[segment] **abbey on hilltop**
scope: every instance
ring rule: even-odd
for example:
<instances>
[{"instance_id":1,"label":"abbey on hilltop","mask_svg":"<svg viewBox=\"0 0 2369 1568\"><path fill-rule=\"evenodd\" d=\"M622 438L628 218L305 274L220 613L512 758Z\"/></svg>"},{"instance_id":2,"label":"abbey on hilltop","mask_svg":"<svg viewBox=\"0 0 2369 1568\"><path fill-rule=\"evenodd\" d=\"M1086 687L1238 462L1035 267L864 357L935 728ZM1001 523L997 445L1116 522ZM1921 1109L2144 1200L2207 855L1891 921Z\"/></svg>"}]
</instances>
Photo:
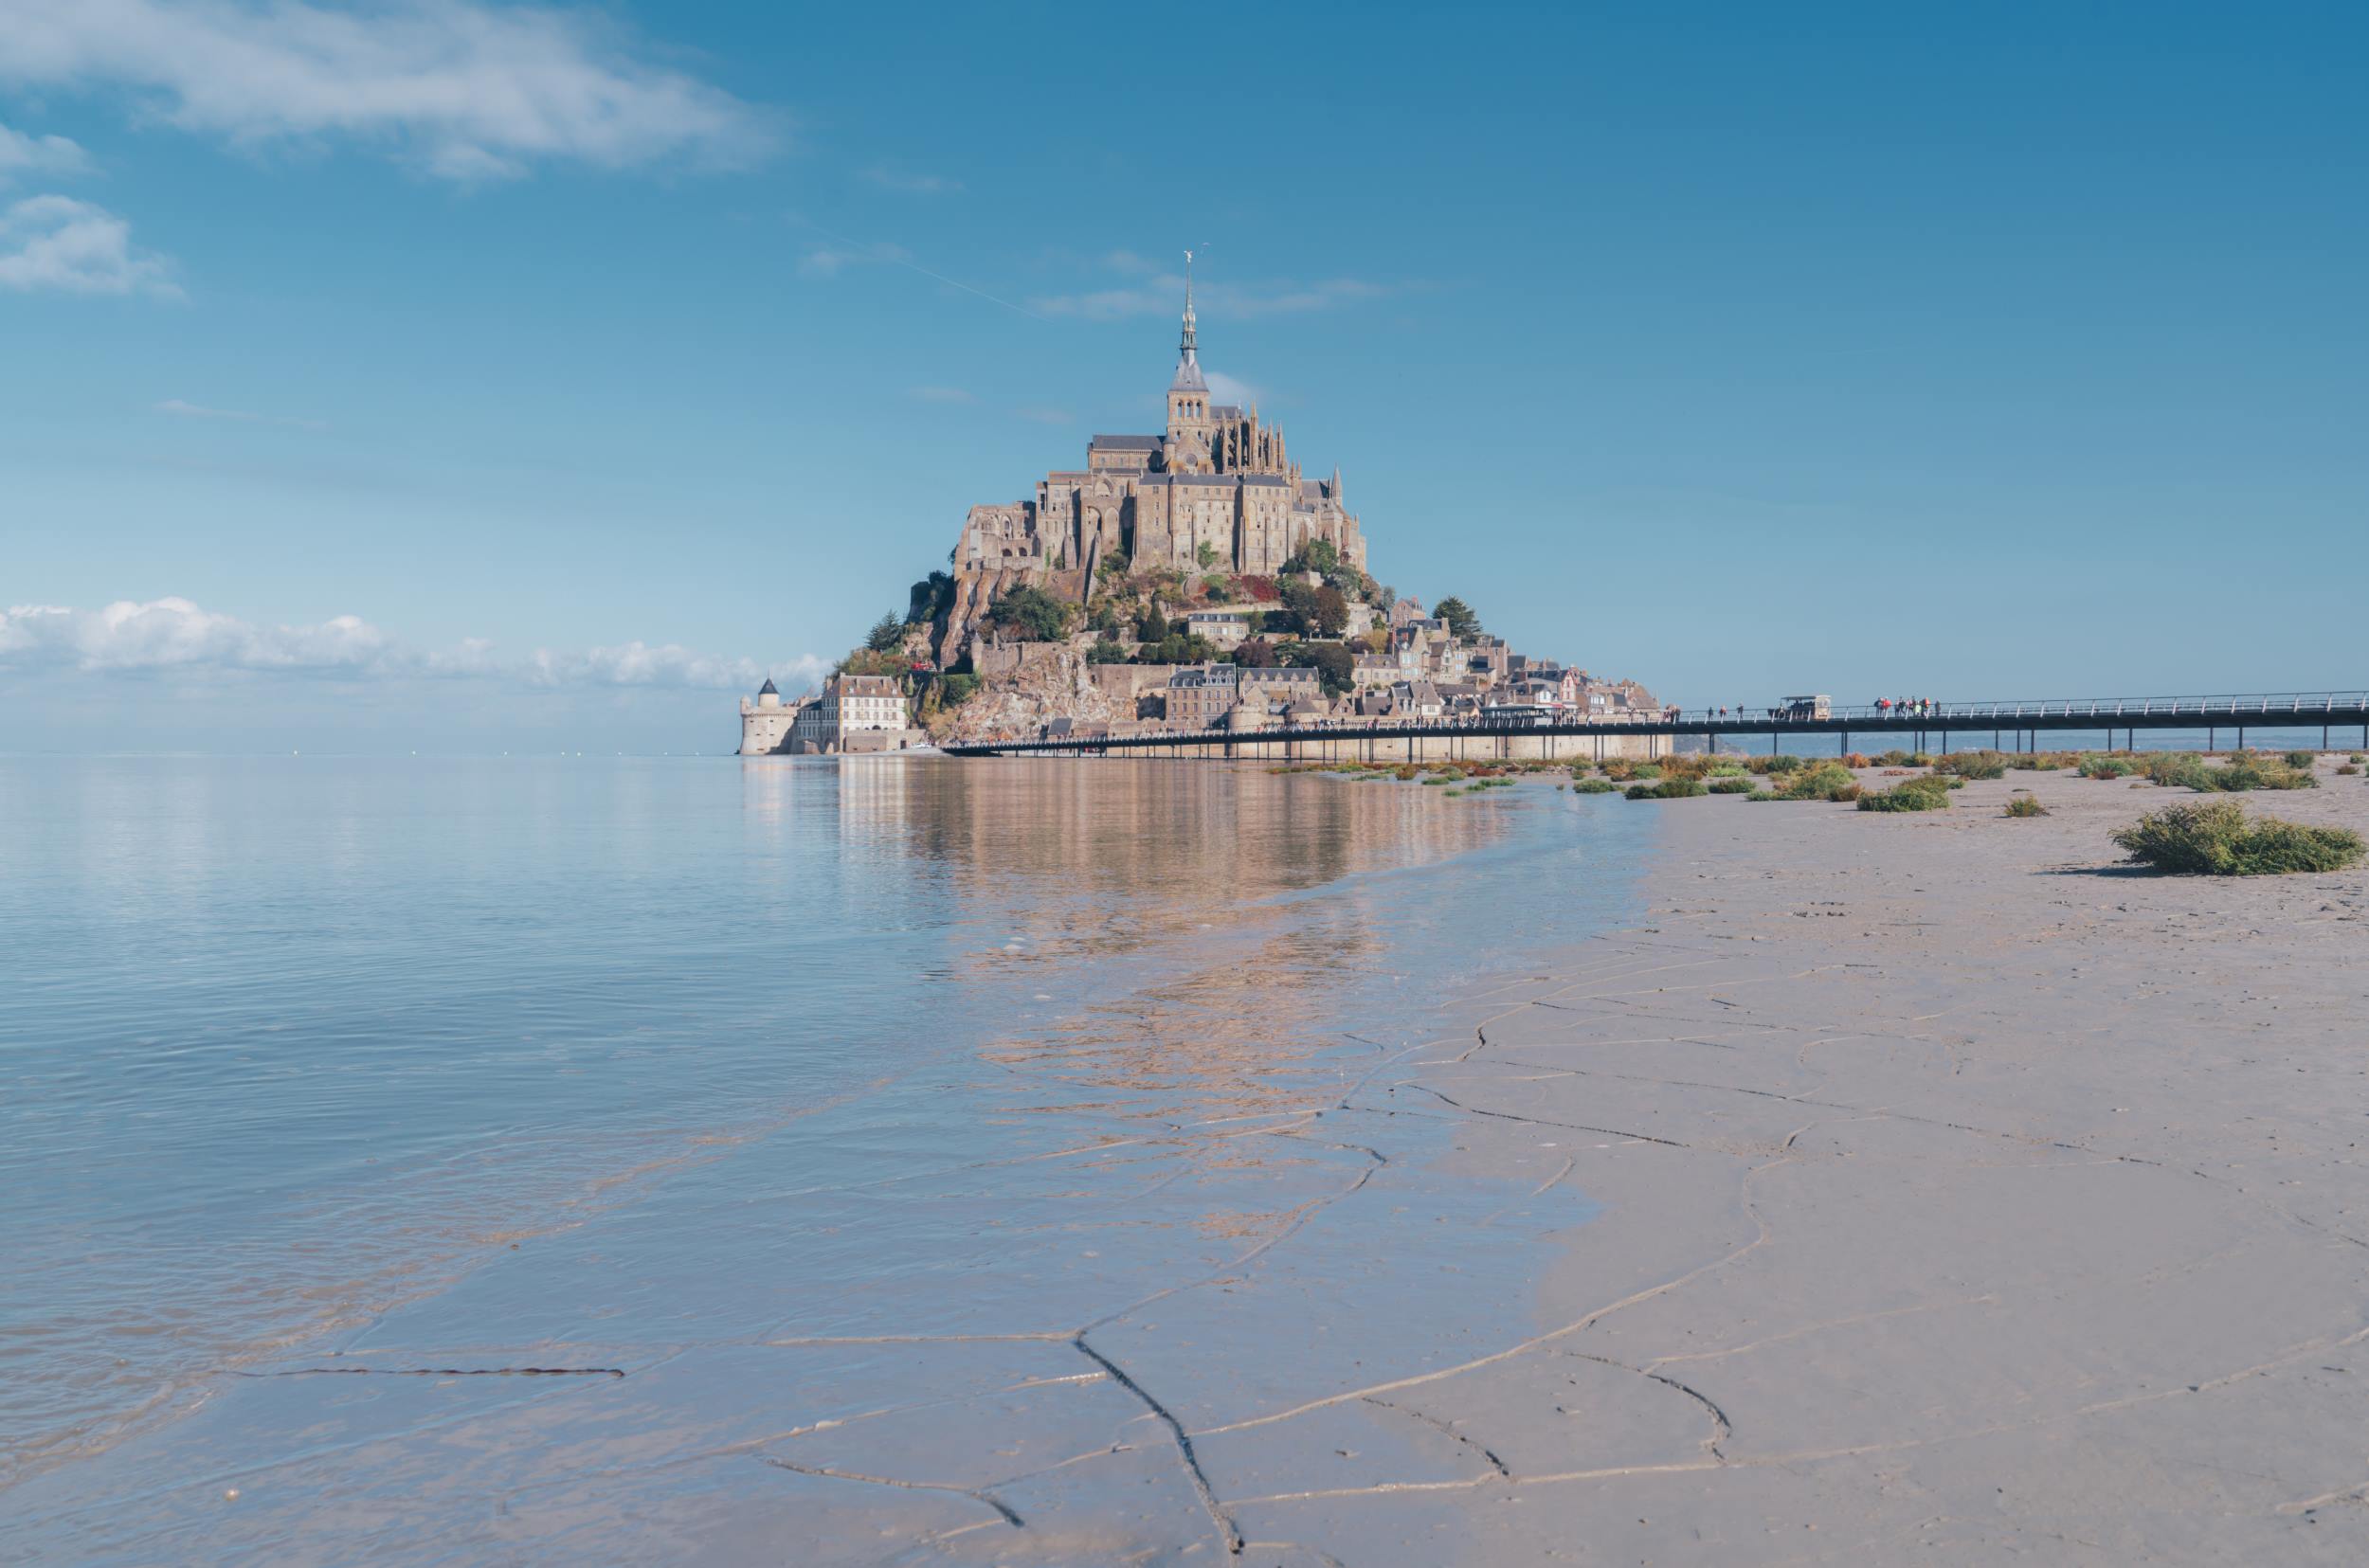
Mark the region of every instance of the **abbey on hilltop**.
<instances>
[{"instance_id":1,"label":"abbey on hilltop","mask_svg":"<svg viewBox=\"0 0 2369 1568\"><path fill-rule=\"evenodd\" d=\"M1368 573L1366 540L1345 500L1340 474L1311 479L1292 458L1283 432L1252 410L1215 401L1200 361L1188 252L1180 346L1161 434L1095 434L1081 467L1047 473L1028 499L969 508L946 567L911 585L906 603L881 617L819 689L791 702L770 685L741 706L743 754L893 752L937 741L1142 732L1145 729L1255 730L1286 724L1437 725L1444 718L1483 720L1495 708L1610 721L1652 704L1637 683L1600 681L1555 660L1527 658L1483 629L1474 609L1449 595L1431 613ZM1634 738L1609 733L1590 742L1596 754L1617 753Z\"/></svg>"},{"instance_id":2,"label":"abbey on hilltop","mask_svg":"<svg viewBox=\"0 0 2369 1568\"><path fill-rule=\"evenodd\" d=\"M1366 551L1357 520L1345 507L1338 468L1329 478L1309 478L1290 458L1282 429L1236 406L1215 403L1198 360L1189 267L1178 363L1166 394L1166 428L1161 435L1099 434L1091 438L1083 469L1053 471L1038 483L1033 500L971 507L953 560L957 568L1040 568L1094 571L1102 559L1123 551L1137 569L1165 567L1251 575L1271 575L1312 541L1329 543L1343 561L1363 569Z\"/></svg>"}]
</instances>

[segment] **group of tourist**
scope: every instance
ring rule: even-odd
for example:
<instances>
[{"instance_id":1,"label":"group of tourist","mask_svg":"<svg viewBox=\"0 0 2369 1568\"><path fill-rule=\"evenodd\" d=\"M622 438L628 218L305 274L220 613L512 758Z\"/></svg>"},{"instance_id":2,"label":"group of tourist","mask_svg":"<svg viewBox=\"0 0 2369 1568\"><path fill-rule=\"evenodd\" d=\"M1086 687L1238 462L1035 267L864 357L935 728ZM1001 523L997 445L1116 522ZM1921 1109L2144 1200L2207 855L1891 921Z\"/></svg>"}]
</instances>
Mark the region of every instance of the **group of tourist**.
<instances>
[{"instance_id":1,"label":"group of tourist","mask_svg":"<svg viewBox=\"0 0 2369 1568\"><path fill-rule=\"evenodd\" d=\"M1941 706L1932 698L1908 698L1902 699L1879 698L1873 705L1881 716L1933 716Z\"/></svg>"}]
</instances>

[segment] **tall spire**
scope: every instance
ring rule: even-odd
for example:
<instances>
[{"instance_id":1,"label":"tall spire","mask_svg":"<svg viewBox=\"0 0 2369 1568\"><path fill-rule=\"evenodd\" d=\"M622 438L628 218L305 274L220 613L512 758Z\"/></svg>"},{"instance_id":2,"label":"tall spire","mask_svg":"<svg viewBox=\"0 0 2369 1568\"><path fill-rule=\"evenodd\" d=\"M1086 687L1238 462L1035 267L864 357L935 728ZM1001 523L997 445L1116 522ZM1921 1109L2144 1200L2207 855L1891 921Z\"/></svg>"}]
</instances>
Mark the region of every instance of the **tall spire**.
<instances>
[{"instance_id":1,"label":"tall spire","mask_svg":"<svg viewBox=\"0 0 2369 1568\"><path fill-rule=\"evenodd\" d=\"M1196 319L1193 302L1192 265L1195 255L1188 248L1184 253L1186 263L1186 297L1183 318L1181 351L1187 358L1194 358L1196 351Z\"/></svg>"},{"instance_id":2,"label":"tall spire","mask_svg":"<svg viewBox=\"0 0 2369 1568\"><path fill-rule=\"evenodd\" d=\"M1196 317L1193 305L1191 269L1194 252L1186 250L1186 297L1182 321L1180 358L1171 389L1205 392L1206 385L1197 360L1196 333Z\"/></svg>"}]
</instances>

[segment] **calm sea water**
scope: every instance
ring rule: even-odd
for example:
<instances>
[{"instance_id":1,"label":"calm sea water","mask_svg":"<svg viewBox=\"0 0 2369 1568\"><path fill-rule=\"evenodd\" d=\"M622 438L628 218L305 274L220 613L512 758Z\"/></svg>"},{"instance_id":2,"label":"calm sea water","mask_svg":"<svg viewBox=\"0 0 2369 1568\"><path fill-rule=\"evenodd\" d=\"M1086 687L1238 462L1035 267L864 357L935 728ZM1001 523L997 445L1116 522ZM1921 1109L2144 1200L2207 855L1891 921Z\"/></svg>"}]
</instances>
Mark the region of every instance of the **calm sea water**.
<instances>
[{"instance_id":1,"label":"calm sea water","mask_svg":"<svg viewBox=\"0 0 2369 1568\"><path fill-rule=\"evenodd\" d=\"M0 1471L13 1556L211 1559L302 1544L325 1481L279 1486L273 1533L205 1545L187 1510L320 1451L319 1411L278 1415L256 1374L407 1352L479 1367L542 1356L618 1363L758 1336L959 1328L1032 1311L1059 1292L1123 1303L1200 1264L1156 1205L1108 1217L1095 1247L1045 1251L1117 1193L1167 1190L1201 1155L1177 1130L1282 1114L1420 1032L1426 1000L1629 914L1650 814L1530 786L1458 801L1432 789L1193 764L286 759L0 759ZM342 1542L392 1555L452 1549L435 1526L408 1520ZM1146 1150L1080 1169L1044 1157L1106 1146ZM1224 1205L1199 1171L1189 1231Z\"/></svg>"}]
</instances>

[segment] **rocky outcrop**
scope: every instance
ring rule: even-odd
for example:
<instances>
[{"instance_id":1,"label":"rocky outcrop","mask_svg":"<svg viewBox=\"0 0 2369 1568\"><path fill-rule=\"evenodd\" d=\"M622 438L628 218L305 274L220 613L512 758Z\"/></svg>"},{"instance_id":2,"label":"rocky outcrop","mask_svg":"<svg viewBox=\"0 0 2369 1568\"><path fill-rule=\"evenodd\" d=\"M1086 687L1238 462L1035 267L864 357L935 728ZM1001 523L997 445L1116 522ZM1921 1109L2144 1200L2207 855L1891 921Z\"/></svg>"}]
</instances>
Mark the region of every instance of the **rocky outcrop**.
<instances>
[{"instance_id":1,"label":"rocky outcrop","mask_svg":"<svg viewBox=\"0 0 2369 1568\"><path fill-rule=\"evenodd\" d=\"M1092 570L1058 570L1039 565L989 564L957 569L950 602L933 626L932 656L940 668L950 668L969 648L989 607L1009 590L1031 584L1056 598L1082 605L1088 597L1093 580Z\"/></svg>"},{"instance_id":2,"label":"rocky outcrop","mask_svg":"<svg viewBox=\"0 0 2369 1568\"><path fill-rule=\"evenodd\" d=\"M963 567L956 572L950 602L934 627L932 656L940 668L950 668L964 655L989 606L1007 590L1043 575L1042 568Z\"/></svg>"},{"instance_id":3,"label":"rocky outcrop","mask_svg":"<svg viewBox=\"0 0 2369 1568\"><path fill-rule=\"evenodd\" d=\"M985 660L995 672L983 676L979 691L951 714L944 738L958 744L1035 736L1053 719L1066 718L1078 726L1101 726L1136 717L1136 701L1124 684L1097 680L1081 649L1067 643L1032 643L994 650L999 657Z\"/></svg>"}]
</instances>

